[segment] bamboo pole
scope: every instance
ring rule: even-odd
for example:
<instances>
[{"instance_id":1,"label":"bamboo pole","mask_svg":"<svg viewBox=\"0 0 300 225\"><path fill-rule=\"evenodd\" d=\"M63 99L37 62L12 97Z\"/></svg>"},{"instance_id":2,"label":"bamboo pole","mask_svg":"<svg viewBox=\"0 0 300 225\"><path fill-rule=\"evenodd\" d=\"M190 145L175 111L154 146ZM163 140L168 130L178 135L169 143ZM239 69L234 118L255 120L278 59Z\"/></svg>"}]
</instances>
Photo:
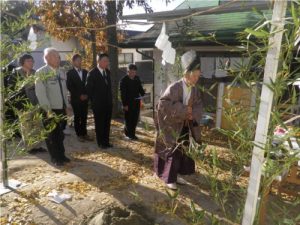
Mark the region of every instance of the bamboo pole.
<instances>
[{"instance_id":1,"label":"bamboo pole","mask_svg":"<svg viewBox=\"0 0 300 225\"><path fill-rule=\"evenodd\" d=\"M1 168L1 172L3 185L4 187L8 187L8 173L7 154L7 150L4 137L4 95L3 97L4 91L4 76L1 70L0 79L0 148Z\"/></svg>"},{"instance_id":2,"label":"bamboo pole","mask_svg":"<svg viewBox=\"0 0 300 225\"><path fill-rule=\"evenodd\" d=\"M216 128L221 128L222 120L222 116L223 108L222 110L223 104L223 99L224 93L225 83L221 82L218 86L217 103L216 121Z\"/></svg>"},{"instance_id":3,"label":"bamboo pole","mask_svg":"<svg viewBox=\"0 0 300 225\"><path fill-rule=\"evenodd\" d=\"M284 21L287 5L287 0L276 0L274 4L271 30L269 40L269 45L264 72L264 79L261 96L261 100L259 108L259 112L256 130L255 141L254 140L255 145L253 149L251 165L250 178L247 192L247 196L244 211L242 225L252 225L256 216L258 196L260 186L261 176L264 159L264 150L267 139L269 123L273 99L273 91L266 86L272 83L271 82L275 80L278 68L279 59L284 25Z\"/></svg>"},{"instance_id":4,"label":"bamboo pole","mask_svg":"<svg viewBox=\"0 0 300 225\"><path fill-rule=\"evenodd\" d=\"M0 150L1 170L1 177L3 185L5 188L8 187L8 174L7 155L7 151L4 139L4 94L4 75L2 71L2 68L0 68ZM0 2L1 8L2 8L3 1ZM2 60L2 55L0 55L0 60Z\"/></svg>"}]
</instances>

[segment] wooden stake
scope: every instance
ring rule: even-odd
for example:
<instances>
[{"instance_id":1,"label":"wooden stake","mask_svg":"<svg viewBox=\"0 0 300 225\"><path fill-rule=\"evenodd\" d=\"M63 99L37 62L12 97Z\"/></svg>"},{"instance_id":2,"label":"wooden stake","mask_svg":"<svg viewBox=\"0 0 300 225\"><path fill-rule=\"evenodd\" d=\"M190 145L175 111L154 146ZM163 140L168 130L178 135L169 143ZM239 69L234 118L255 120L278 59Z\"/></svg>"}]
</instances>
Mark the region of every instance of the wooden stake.
<instances>
[{"instance_id":1,"label":"wooden stake","mask_svg":"<svg viewBox=\"0 0 300 225\"><path fill-rule=\"evenodd\" d=\"M287 5L287 0L275 0L273 11L271 30L269 40L269 45L264 72L264 79L261 96L261 99L255 137L255 146L253 149L251 166L250 177L247 193L247 197L244 210L242 225L252 225L254 221L256 213L258 196L260 185L263 162L264 162L264 150L267 139L269 123L273 99L273 92L266 86L276 79L277 72L284 26L284 21Z\"/></svg>"},{"instance_id":2,"label":"wooden stake","mask_svg":"<svg viewBox=\"0 0 300 225\"><path fill-rule=\"evenodd\" d=\"M223 83L219 83L218 88L217 100L217 104L216 121L216 128L221 128L222 116L223 98L224 94L224 90L225 84Z\"/></svg>"}]
</instances>

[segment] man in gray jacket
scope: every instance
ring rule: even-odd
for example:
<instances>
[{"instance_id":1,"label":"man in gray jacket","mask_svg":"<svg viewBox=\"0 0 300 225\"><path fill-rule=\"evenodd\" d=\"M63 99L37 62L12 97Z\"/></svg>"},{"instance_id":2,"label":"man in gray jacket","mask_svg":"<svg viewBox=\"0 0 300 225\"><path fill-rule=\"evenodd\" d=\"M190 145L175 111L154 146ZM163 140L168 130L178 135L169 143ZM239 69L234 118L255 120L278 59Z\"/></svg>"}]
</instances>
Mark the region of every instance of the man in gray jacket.
<instances>
[{"instance_id":1,"label":"man in gray jacket","mask_svg":"<svg viewBox=\"0 0 300 225\"><path fill-rule=\"evenodd\" d=\"M60 62L60 58L59 54L57 50L53 48L46 48L44 51L44 60L46 65L37 70L36 74L37 78L35 85L35 89L39 104L45 111L47 116L46 117L44 124L46 128L54 125L46 140L46 144L50 155L52 163L57 166L63 166L67 162L71 161L65 155L65 150L63 142L64 138L63 129L64 121L61 117L66 117L67 95L66 82L64 78L63 73L59 68ZM58 120L53 117L53 114L61 118Z\"/></svg>"}]
</instances>

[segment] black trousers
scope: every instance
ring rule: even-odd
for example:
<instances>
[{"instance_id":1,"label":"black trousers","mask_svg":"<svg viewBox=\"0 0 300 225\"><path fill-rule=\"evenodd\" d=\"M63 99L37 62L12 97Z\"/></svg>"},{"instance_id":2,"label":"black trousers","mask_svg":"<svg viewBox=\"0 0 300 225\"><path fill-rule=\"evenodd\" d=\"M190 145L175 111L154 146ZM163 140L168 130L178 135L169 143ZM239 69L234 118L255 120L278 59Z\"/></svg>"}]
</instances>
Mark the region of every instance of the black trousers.
<instances>
[{"instance_id":1,"label":"black trousers","mask_svg":"<svg viewBox=\"0 0 300 225\"><path fill-rule=\"evenodd\" d=\"M140 111L140 106L139 104L135 104L131 106L130 105L128 111L125 111L125 126L124 131L126 136L130 137L134 137L135 136L136 128L138 122Z\"/></svg>"},{"instance_id":2,"label":"black trousers","mask_svg":"<svg viewBox=\"0 0 300 225\"><path fill-rule=\"evenodd\" d=\"M62 119L58 120L53 118L46 118L44 121L44 126L47 128L54 126L54 128L48 135L45 141L46 143L47 148L52 160L54 160L60 162L65 158L65 150L63 142L64 138L63 128L64 124L64 120ZM53 109L52 111L58 116L65 116L65 110L63 109Z\"/></svg>"},{"instance_id":3,"label":"black trousers","mask_svg":"<svg viewBox=\"0 0 300 225\"><path fill-rule=\"evenodd\" d=\"M74 102L71 104L73 109L74 115L74 125L75 131L77 136L85 136L87 133L87 124L88 106L88 102L86 101L83 101L79 102Z\"/></svg>"},{"instance_id":4,"label":"black trousers","mask_svg":"<svg viewBox=\"0 0 300 225\"><path fill-rule=\"evenodd\" d=\"M112 112L112 108L110 107L104 107L101 109L93 109L94 118L95 124L96 138L98 146L99 145L107 145L110 143L109 140L110 131Z\"/></svg>"}]
</instances>

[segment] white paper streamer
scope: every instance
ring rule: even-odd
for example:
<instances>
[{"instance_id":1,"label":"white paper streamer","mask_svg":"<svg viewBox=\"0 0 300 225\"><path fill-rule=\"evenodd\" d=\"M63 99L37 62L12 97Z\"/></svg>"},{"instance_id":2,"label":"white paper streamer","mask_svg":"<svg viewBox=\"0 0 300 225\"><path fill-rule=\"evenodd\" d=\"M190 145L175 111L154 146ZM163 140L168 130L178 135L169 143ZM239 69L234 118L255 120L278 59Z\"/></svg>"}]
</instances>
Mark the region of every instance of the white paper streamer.
<instances>
[{"instance_id":1,"label":"white paper streamer","mask_svg":"<svg viewBox=\"0 0 300 225\"><path fill-rule=\"evenodd\" d=\"M172 46L171 42L169 41L169 37L166 33L166 26L164 22L162 28L161 32L156 41L155 46L159 49L163 51L162 58L162 63L164 66L166 62L172 64L174 64L175 63L176 51Z\"/></svg>"}]
</instances>

